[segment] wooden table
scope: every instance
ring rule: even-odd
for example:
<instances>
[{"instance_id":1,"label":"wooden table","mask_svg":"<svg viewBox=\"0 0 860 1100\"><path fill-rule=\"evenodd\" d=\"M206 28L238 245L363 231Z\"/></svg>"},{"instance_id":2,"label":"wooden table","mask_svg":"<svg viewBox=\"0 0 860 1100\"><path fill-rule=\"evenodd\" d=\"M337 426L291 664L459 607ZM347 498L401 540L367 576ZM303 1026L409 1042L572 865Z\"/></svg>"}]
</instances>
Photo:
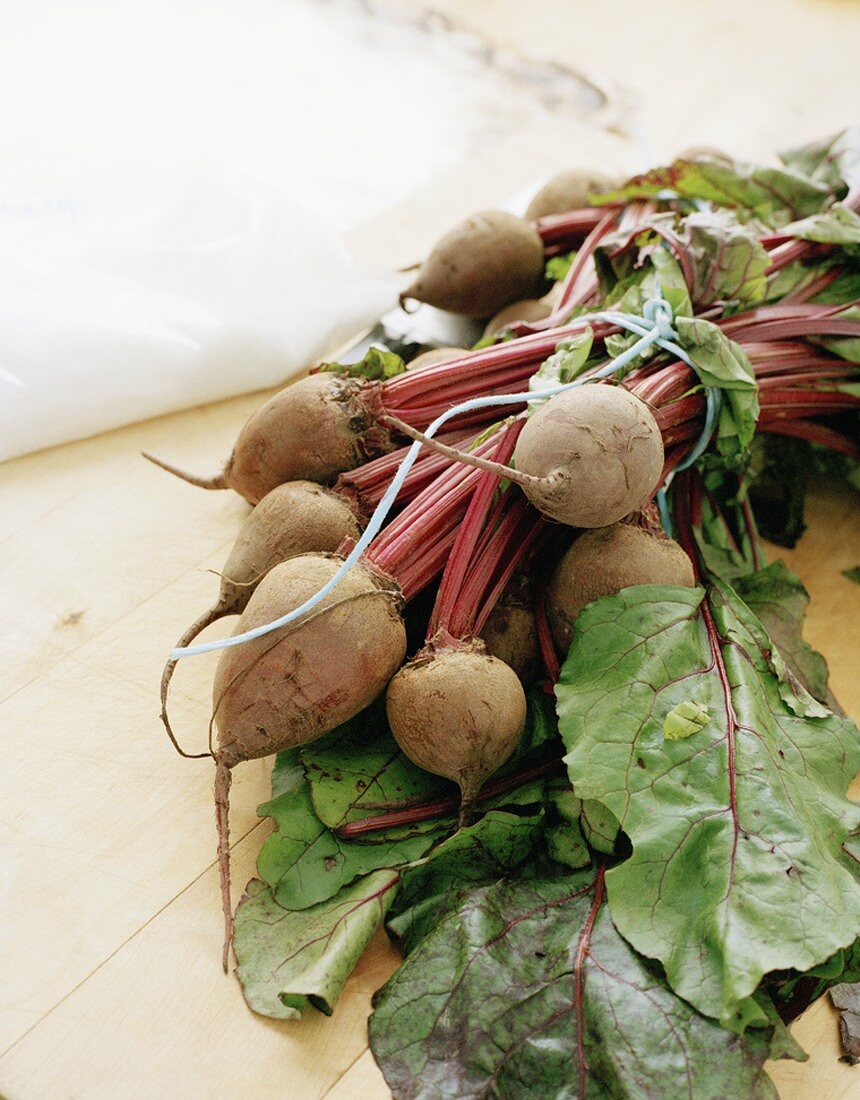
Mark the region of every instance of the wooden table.
<instances>
[{"instance_id":1,"label":"wooden table","mask_svg":"<svg viewBox=\"0 0 860 1100\"><path fill-rule=\"evenodd\" d=\"M226 456L238 426L263 397L254 395L152 421L0 466L0 585L5 629L0 667L0 735L3 741L3 886L0 914L4 951L0 979L0 1092L9 1100L197 1098L375 1100L388 1094L368 1052L365 1025L371 995L397 963L380 934L349 981L332 1020L316 1015L293 1024L261 1019L247 1011L235 978L224 978L218 963L221 931L212 824L210 768L175 757L158 724L157 684L166 651L180 631L212 599L217 586L208 570L220 567L246 506L231 493L206 494L163 475L138 457L144 446L202 471ZM466 175L442 182L353 235L351 244L364 261L392 266L413 260L455 216L501 200L520 186L578 157L625 166L639 153L628 137L607 138L559 120L477 154ZM659 145L731 138L746 152L840 126L842 95L823 79L806 99L768 55L763 77L750 75L743 97L735 84L719 84L720 102L704 93L721 60L710 55L683 68L705 107L706 127L696 128L687 99L669 98L651 137ZM858 591L839 571L860 561L860 522L855 495L826 489L810 502L810 528L797 550L783 556L801 573L813 596L806 637L829 657L834 691L857 716ZM670 87L664 69L642 59L635 27L617 20L622 5L554 1L537 7L475 2L467 16L478 29L489 29L494 12L509 12L497 40L514 39L529 53L606 69L633 84L650 105ZM809 47L806 83L851 55L849 34L832 34L837 13L854 33L859 21L844 5L774 1L756 7L755 25L776 49ZM819 1002L798 1021L793 1032L812 1055L808 1064L780 1063L771 1070L783 1098L846 1098L860 1090L859 1073L838 1062L835 1013ZM267 796L269 762L253 762L237 770L233 798L234 884L248 880L265 830L254 809ZM707 26L748 60L752 49L733 4L652 4L673 26L673 49L702 42ZM199 659L180 667L174 687L174 717L189 744L203 743L213 661ZM616 20L617 38L601 61L594 15L602 7ZM581 13L576 42L547 32L560 19L572 28ZM785 119L782 108L804 99L800 120ZM831 51L827 64L813 47L819 39Z\"/></svg>"}]
</instances>

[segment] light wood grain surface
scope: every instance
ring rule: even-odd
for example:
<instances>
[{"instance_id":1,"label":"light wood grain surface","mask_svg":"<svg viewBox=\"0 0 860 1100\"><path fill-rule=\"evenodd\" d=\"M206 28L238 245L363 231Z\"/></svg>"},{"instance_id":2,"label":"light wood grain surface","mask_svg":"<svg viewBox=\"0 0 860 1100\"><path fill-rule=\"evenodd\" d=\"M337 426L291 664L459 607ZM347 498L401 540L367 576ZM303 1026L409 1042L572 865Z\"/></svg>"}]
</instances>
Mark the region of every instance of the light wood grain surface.
<instances>
[{"instance_id":1,"label":"light wood grain surface","mask_svg":"<svg viewBox=\"0 0 860 1100\"><path fill-rule=\"evenodd\" d=\"M169 478L138 458L143 446L205 471L227 455L238 426L263 398L254 395L153 421L0 465L0 588L4 618L0 689L3 772L0 1006L0 1093L9 1100L197 1098L380 1100L389 1094L367 1050L365 1022L372 995L398 961L382 935L376 938L346 988L332 1019L312 1015L299 1023L265 1021L246 1010L236 979L223 977L219 965L220 922L213 849L210 770L204 763L178 760L160 731L156 687L167 648L217 590L215 577L246 508L232 493L206 494ZM642 26L630 25L630 5L555 1L534 5L444 0L434 6L458 11L465 22L536 55L607 72L652 112L651 141L666 148L709 139L752 153L843 126L846 94L859 86L846 61L856 58L858 7L842 3L761 2L756 5L653 3ZM411 261L455 216L499 201L555 168L577 160L599 160L624 168L640 157L635 142L558 120L477 153L468 172L442 183L353 234L351 244L364 262L390 267ZM806 636L829 658L834 690L851 713L859 715L857 590L839 572L860 562L860 523L856 495L819 486L809 508L810 527L796 551L782 554L804 579L813 595ZM845 1100L860 1093L860 1073L838 1062L835 1013L819 1002L792 1029L812 1057L806 1064L780 1063L771 1070L784 1100ZM257 761L236 770L232 815L236 887L250 876L265 829L254 809L267 795L269 764ZM204 742L212 662L207 657L180 666L173 693L176 723L192 746ZM653 54L670 47L680 65L671 77ZM747 67L768 34L761 73ZM601 30L600 16L613 19L613 38Z\"/></svg>"}]
</instances>

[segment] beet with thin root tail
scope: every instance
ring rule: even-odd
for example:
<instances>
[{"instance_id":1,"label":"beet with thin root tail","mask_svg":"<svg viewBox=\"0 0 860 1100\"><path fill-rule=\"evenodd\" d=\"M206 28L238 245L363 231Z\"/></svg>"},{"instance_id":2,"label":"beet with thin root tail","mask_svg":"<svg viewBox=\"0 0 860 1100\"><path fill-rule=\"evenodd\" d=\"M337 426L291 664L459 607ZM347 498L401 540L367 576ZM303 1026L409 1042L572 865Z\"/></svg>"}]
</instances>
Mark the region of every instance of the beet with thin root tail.
<instances>
[{"instance_id":1,"label":"beet with thin root tail","mask_svg":"<svg viewBox=\"0 0 860 1100\"><path fill-rule=\"evenodd\" d=\"M662 476L664 454L660 429L650 409L638 398L620 386L597 383L576 387L558 394L536 410L520 433L514 453L514 464L522 479L518 482L531 502L546 516L569 526L590 528L609 526L634 510L653 494Z\"/></svg>"},{"instance_id":2,"label":"beet with thin root tail","mask_svg":"<svg viewBox=\"0 0 860 1100\"><path fill-rule=\"evenodd\" d=\"M259 758L314 741L368 706L384 689L405 658L407 637L400 612L401 595L394 583L360 563L349 570L341 582L300 621L221 652L213 687L213 720L218 732L216 760L216 813L219 841L218 849L225 923L225 967L232 934L232 909L229 882L228 805L230 770L242 761ZM259 583L236 627L237 635L269 623L302 605L333 577L342 560L333 556L309 554L293 557L271 569Z\"/></svg>"},{"instance_id":3,"label":"beet with thin root tail","mask_svg":"<svg viewBox=\"0 0 860 1100\"><path fill-rule=\"evenodd\" d=\"M550 179L533 197L526 211L525 218L532 220L583 208L589 206L591 196L612 191L617 187L616 181L601 171L592 169L574 169L559 173Z\"/></svg>"},{"instance_id":4,"label":"beet with thin root tail","mask_svg":"<svg viewBox=\"0 0 860 1100\"><path fill-rule=\"evenodd\" d=\"M489 317L513 301L536 296L542 291L544 280L544 249L542 240L532 225L507 212L491 210L476 214L457 225L440 239L421 266L414 282L401 296L401 300L413 299L444 310L476 318Z\"/></svg>"},{"instance_id":5,"label":"beet with thin root tail","mask_svg":"<svg viewBox=\"0 0 860 1100\"><path fill-rule=\"evenodd\" d=\"M324 372L306 377L278 392L248 419L222 472L208 479L189 474L150 454L144 453L150 461L192 484L209 489L231 488L255 505L275 487L288 481L307 480L322 484L332 484L339 473L354 468L366 458L389 450L393 445L388 434L376 419L372 405L377 389L364 381Z\"/></svg>"},{"instance_id":6,"label":"beet with thin root tail","mask_svg":"<svg viewBox=\"0 0 860 1100\"><path fill-rule=\"evenodd\" d=\"M387 715L393 735L403 752L419 767L457 782L461 792L460 825L467 823L473 802L485 780L509 758L523 733L526 717L526 697L516 673L499 659L489 655L480 640L459 643L452 641L437 647L431 643L397 673L390 682L386 696Z\"/></svg>"},{"instance_id":7,"label":"beet with thin root tail","mask_svg":"<svg viewBox=\"0 0 860 1100\"><path fill-rule=\"evenodd\" d=\"M547 614L554 641L562 652L566 653L570 646L574 621L586 605L603 596L614 595L627 587L643 584L659 584L691 587L696 583L692 562L681 546L675 541L655 534L642 527L624 523L585 532L571 546L558 563L547 590Z\"/></svg>"},{"instance_id":8,"label":"beet with thin root tail","mask_svg":"<svg viewBox=\"0 0 860 1100\"><path fill-rule=\"evenodd\" d=\"M300 621L223 651L213 684L214 718L219 734L219 755L233 762L264 756L312 741L364 708L378 696L405 657L405 631L400 611L401 598L397 587L363 564L358 564ZM239 634L276 620L316 594L334 575L342 561L336 556L309 554L293 557L271 569L256 588L234 631Z\"/></svg>"},{"instance_id":9,"label":"beet with thin root tail","mask_svg":"<svg viewBox=\"0 0 860 1100\"><path fill-rule=\"evenodd\" d=\"M222 571L219 595L215 604L198 618L183 634L176 648L188 646L201 631L223 617L241 614L260 580L277 564L297 554L312 552L335 552L346 539L358 539L361 528L353 508L345 498L317 484L306 481L294 481L278 486L267 494L244 521ZM173 744L182 755L186 755L175 738L168 718L167 697L176 662L168 659L163 672L161 686L161 717Z\"/></svg>"}]
</instances>

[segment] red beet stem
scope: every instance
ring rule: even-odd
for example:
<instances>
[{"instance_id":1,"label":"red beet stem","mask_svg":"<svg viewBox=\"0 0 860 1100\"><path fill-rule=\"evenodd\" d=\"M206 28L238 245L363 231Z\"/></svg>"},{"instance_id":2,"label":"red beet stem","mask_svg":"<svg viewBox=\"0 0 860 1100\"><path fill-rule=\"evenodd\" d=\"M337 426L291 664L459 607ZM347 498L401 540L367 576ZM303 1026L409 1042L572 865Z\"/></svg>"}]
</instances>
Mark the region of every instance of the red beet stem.
<instances>
[{"instance_id":1,"label":"red beet stem","mask_svg":"<svg viewBox=\"0 0 860 1100\"><path fill-rule=\"evenodd\" d=\"M475 616L474 625L474 633L480 634L497 604L510 584L516 572L524 568L524 563L533 556L538 547L545 543L549 524L528 504L524 507L516 530L499 557L499 562L490 585L483 596L481 604Z\"/></svg>"},{"instance_id":2,"label":"red beet stem","mask_svg":"<svg viewBox=\"0 0 860 1100\"><path fill-rule=\"evenodd\" d=\"M488 514L499 487L499 477L486 471L481 471L475 483L475 489L459 528L457 536L444 572L428 630L428 636L433 637L441 629L447 629L466 575L473 552L486 523ZM513 424L503 435L492 455L493 461L508 464L523 424L522 420Z\"/></svg>"},{"instance_id":3,"label":"red beet stem","mask_svg":"<svg viewBox=\"0 0 860 1100\"><path fill-rule=\"evenodd\" d=\"M812 421L799 419L795 420L779 420L767 421L761 425L761 430L767 433L803 439L848 456L856 461L860 462L860 446L852 439L825 425Z\"/></svg>"},{"instance_id":4,"label":"red beet stem","mask_svg":"<svg viewBox=\"0 0 860 1100\"><path fill-rule=\"evenodd\" d=\"M526 381L540 364L555 351L560 341L583 331L590 322L586 316L568 324L549 331L520 337L414 372L406 372L382 384L382 397L386 410L417 427L427 426L412 420L412 409L426 409L428 393L433 395L433 406L450 407L449 392L457 393L459 402L466 396L480 396L490 392L515 392L514 383ZM619 331L617 326L595 321L590 324L597 340L611 333Z\"/></svg>"},{"instance_id":5,"label":"red beet stem","mask_svg":"<svg viewBox=\"0 0 860 1100\"><path fill-rule=\"evenodd\" d=\"M373 833L444 817L456 812L461 802L460 794L456 793L446 797L408 808L388 812L351 822L337 828L335 832L341 839L352 840ZM560 772L563 767L562 758L558 756L520 772L493 780L485 784L477 796L476 802L486 801L516 789L535 779Z\"/></svg>"},{"instance_id":6,"label":"red beet stem","mask_svg":"<svg viewBox=\"0 0 860 1100\"><path fill-rule=\"evenodd\" d=\"M334 490L357 500L363 512L370 513L383 497L391 481L409 450L407 446L385 454L341 475ZM436 453L422 452L412 467L397 498L397 505L406 504L432 483L435 479L450 463L449 459ZM467 448L475 442L477 435L469 429L440 434L438 438L447 445Z\"/></svg>"},{"instance_id":7,"label":"red beet stem","mask_svg":"<svg viewBox=\"0 0 860 1100\"><path fill-rule=\"evenodd\" d=\"M406 597L410 598L433 580L442 569L454 543L482 473L474 468L451 462L426 490L419 493L374 541L366 557L398 582ZM505 424L475 448L473 453L481 457L488 457L505 443L509 432L515 441L519 426L513 432L510 424Z\"/></svg>"},{"instance_id":8,"label":"red beet stem","mask_svg":"<svg viewBox=\"0 0 860 1100\"><path fill-rule=\"evenodd\" d=\"M560 253L579 244L594 228L604 216L606 208L594 206L548 216L540 219L534 224L546 247L555 245Z\"/></svg>"},{"instance_id":9,"label":"red beet stem","mask_svg":"<svg viewBox=\"0 0 860 1100\"><path fill-rule=\"evenodd\" d=\"M535 609L536 630L540 652L549 685L553 687L558 681L561 669L554 641L550 629L547 615L546 598L546 585L541 585L537 594Z\"/></svg>"}]
</instances>

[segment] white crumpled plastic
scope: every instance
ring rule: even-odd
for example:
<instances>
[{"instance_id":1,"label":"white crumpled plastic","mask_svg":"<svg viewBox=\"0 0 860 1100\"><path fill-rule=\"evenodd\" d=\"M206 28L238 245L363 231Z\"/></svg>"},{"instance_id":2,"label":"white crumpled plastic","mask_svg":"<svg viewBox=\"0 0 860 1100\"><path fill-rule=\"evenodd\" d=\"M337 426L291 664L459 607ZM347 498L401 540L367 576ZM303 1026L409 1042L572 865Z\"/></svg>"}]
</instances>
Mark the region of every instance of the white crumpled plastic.
<instances>
[{"instance_id":1,"label":"white crumpled plastic","mask_svg":"<svg viewBox=\"0 0 860 1100\"><path fill-rule=\"evenodd\" d=\"M300 373L379 317L396 299L396 281L360 271L341 242L314 214L272 189L237 176L198 174L173 187L91 199L85 203L62 201L0 204L0 460L176 410L279 384Z\"/></svg>"}]
</instances>

